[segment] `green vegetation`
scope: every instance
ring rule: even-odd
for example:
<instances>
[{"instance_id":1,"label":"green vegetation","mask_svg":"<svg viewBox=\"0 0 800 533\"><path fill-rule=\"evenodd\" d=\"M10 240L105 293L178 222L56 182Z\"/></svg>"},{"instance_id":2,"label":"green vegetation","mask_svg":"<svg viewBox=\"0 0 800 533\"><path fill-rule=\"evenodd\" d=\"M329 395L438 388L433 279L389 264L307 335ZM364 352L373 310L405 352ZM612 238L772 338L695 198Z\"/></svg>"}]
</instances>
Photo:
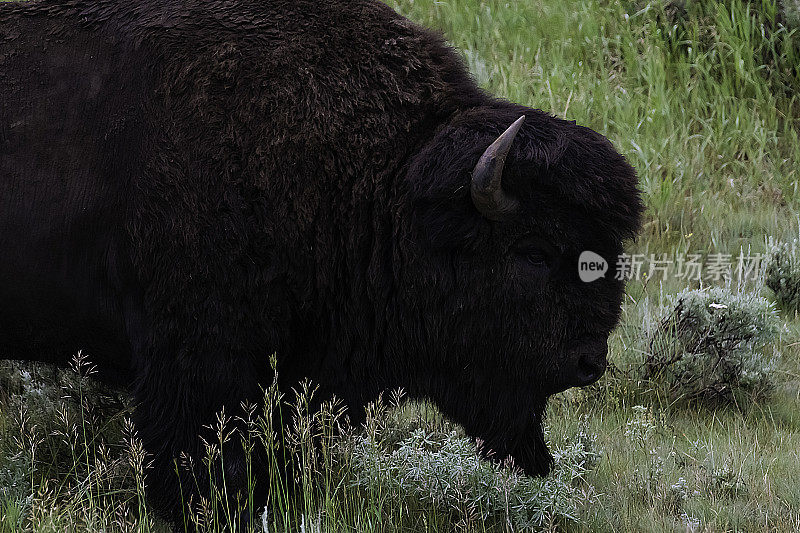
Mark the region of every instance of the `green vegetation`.
<instances>
[{"instance_id":1,"label":"green vegetation","mask_svg":"<svg viewBox=\"0 0 800 533\"><path fill-rule=\"evenodd\" d=\"M661 310L656 324L645 324L645 344L642 348L642 376L663 387L663 394L677 401L698 400L717 402L760 400L775 389L777 360L774 347L779 327L779 320L773 305L764 298L748 293L735 294L722 287L700 290L686 289L671 297Z\"/></svg>"},{"instance_id":2,"label":"green vegetation","mask_svg":"<svg viewBox=\"0 0 800 533\"><path fill-rule=\"evenodd\" d=\"M789 313L800 313L800 239L795 239L790 242L773 242L770 238L766 262L765 283L774 294L776 302L784 308Z\"/></svg>"},{"instance_id":3,"label":"green vegetation","mask_svg":"<svg viewBox=\"0 0 800 533\"><path fill-rule=\"evenodd\" d=\"M514 471L508 463L496 464L481 459L477 444L463 435L462 429L443 419L431 405L404 404L401 391L394 391L389 402L375 401L367 410L367 420L361 428L349 427L339 402L331 399L312 412L315 388L304 382L286 399L274 383L265 390L263 407L247 406L236 431L233 420L221 412L212 428L216 438L206 441L202 466L211 469L225 460L221 451L228 440L237 439L250 451L256 443L267 451L270 513L250 518L267 531L294 531L301 526L313 531L406 531L467 529L473 531L540 530L573 523L585 498L583 477L599 458L595 436L579 429L554 443L555 468L549 477L533 479ZM4 420L0 435L0 532L125 531L166 531L166 525L150 516L145 502L144 475L147 459L128 416L130 410L123 397L89 379L94 369L80 354L68 370L5 362L2 368L4 390L10 392L2 401ZM233 501L223 484L212 483L208 490L214 498L187 506L185 523L202 531L231 531L242 521L222 503ZM299 488L291 493L279 473L277 456L284 453L281 443L292 460L288 472ZM284 429L272 426L272 413L282 404L291 420Z\"/></svg>"},{"instance_id":4,"label":"green vegetation","mask_svg":"<svg viewBox=\"0 0 800 533\"><path fill-rule=\"evenodd\" d=\"M341 419L335 404L320 414L303 413L308 387L291 400L298 412L294 443L303 491L293 506L275 489L269 530L346 531L516 531L530 527L579 531L800 531L800 324L796 312L798 274L796 243L800 203L800 7L795 0L620 1L488 0L396 0L390 4L411 19L440 30L459 49L480 84L495 94L582 123L608 136L638 170L648 209L641 237L629 246L633 268L621 324L610 340L611 371L597 384L557 395L549 406L547 436L560 461L553 478L527 481L474 459L474 448L429 406L375 407L366 427L331 433ZM0 374L0 531L146 531L164 528L147 514L141 490L142 453L125 416L124 401L76 376L40 368L6 364ZM747 363L746 372L716 375L702 364L688 370L739 391L722 402L679 401L709 387L691 380L688 389L673 368L655 362L686 352ZM210 502L186 518L218 531L228 519ZM249 438L271 440L273 435L264 421L253 423ZM709 332L732 350L723 353L698 331ZM308 446L310 434L324 436L319 452ZM691 321L675 311L679 302L691 309ZM692 294L681 290L722 287ZM779 314L762 297L776 301ZM323 483L310 483L314 470Z\"/></svg>"}]
</instances>

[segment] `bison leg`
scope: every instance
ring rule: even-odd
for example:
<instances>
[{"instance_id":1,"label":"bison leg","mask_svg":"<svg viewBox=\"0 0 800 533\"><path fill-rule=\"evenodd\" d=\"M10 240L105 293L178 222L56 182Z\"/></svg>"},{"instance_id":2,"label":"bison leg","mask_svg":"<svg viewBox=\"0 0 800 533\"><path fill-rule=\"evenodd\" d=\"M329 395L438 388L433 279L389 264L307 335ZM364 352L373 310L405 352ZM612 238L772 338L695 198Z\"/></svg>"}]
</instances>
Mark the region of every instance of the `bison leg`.
<instances>
[{"instance_id":1,"label":"bison leg","mask_svg":"<svg viewBox=\"0 0 800 533\"><path fill-rule=\"evenodd\" d=\"M231 360L230 356L213 361L187 363L173 352L167 357L149 357L139 371L135 391L135 423L152 463L146 477L148 499L159 513L169 519L180 529L191 524L189 509L198 507L205 499L218 509L218 518L242 526L252 517L265 499L263 487L248 482L248 459L242 446L240 420L242 402L257 403L261 395L254 365ZM251 457L254 468L251 478L258 477L257 470L262 462L256 457ZM248 505L248 496L253 497L253 505ZM220 418L224 408L224 419Z\"/></svg>"}]
</instances>

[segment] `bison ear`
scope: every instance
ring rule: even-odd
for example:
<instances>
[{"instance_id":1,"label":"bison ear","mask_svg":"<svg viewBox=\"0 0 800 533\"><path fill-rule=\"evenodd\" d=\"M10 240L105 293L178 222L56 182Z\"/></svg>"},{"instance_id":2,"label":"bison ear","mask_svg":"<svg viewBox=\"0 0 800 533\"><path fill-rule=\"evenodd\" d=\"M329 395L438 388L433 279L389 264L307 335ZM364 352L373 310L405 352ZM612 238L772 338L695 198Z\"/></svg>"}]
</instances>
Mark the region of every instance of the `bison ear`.
<instances>
[{"instance_id":1,"label":"bison ear","mask_svg":"<svg viewBox=\"0 0 800 533\"><path fill-rule=\"evenodd\" d=\"M485 151L472 172L471 191L472 201L479 212L485 217L491 220L498 221L506 219L518 211L519 203L516 199L507 194L502 188L501 181L505 159L517 134L525 119L525 115L522 115L497 138Z\"/></svg>"}]
</instances>

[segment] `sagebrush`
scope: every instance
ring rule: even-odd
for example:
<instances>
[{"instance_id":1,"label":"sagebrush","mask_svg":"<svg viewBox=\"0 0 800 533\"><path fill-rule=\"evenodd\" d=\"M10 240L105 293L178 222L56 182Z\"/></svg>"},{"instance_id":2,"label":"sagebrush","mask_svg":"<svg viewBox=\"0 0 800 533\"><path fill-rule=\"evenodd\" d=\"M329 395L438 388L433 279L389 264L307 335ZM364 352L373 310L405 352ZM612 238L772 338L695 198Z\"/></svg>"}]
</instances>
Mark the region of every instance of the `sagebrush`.
<instances>
[{"instance_id":1,"label":"sagebrush","mask_svg":"<svg viewBox=\"0 0 800 533\"><path fill-rule=\"evenodd\" d=\"M701 290L686 289L667 299L652 330L646 333L643 367L643 377L660 385L670 397L677 400L692 400L697 399L731 401L736 399L737 393L746 393L752 398L762 398L775 388L778 359L773 347L780 329L780 322L774 306L765 298L748 293L734 293L729 288L716 287Z\"/></svg>"},{"instance_id":2,"label":"sagebrush","mask_svg":"<svg viewBox=\"0 0 800 533\"><path fill-rule=\"evenodd\" d=\"M766 257L765 284L774 294L776 302L783 308L792 313L800 313L800 238L785 242L769 241L768 252Z\"/></svg>"}]
</instances>

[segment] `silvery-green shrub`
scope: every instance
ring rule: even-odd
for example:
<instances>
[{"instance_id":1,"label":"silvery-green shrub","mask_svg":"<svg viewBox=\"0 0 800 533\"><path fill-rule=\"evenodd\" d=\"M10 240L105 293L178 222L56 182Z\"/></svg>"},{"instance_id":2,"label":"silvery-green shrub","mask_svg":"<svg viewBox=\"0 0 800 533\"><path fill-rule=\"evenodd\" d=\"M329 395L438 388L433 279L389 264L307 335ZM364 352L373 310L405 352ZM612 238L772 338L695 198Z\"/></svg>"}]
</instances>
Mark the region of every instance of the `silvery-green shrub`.
<instances>
[{"instance_id":1,"label":"silvery-green shrub","mask_svg":"<svg viewBox=\"0 0 800 533\"><path fill-rule=\"evenodd\" d=\"M766 264L765 273L765 284L774 293L776 302L782 307L792 313L800 313L800 240L795 239L790 242L775 242L771 240L768 243L768 249L765 260Z\"/></svg>"},{"instance_id":2,"label":"silvery-green shrub","mask_svg":"<svg viewBox=\"0 0 800 533\"><path fill-rule=\"evenodd\" d=\"M350 483L368 493L379 494L406 508L450 516L457 523L477 522L492 531L493 525L499 525L501 530L521 531L550 529L573 521L578 512L578 503L585 498L584 476L594 465L599 457L596 435L580 430L553 447L554 469L548 478L531 478L524 475L507 461L499 464L480 457L480 444L464 436L462 432L448 424L436 428L384 412L376 419L377 427L370 429L368 422L365 432L350 435L346 442L346 450Z\"/></svg>"},{"instance_id":3,"label":"silvery-green shrub","mask_svg":"<svg viewBox=\"0 0 800 533\"><path fill-rule=\"evenodd\" d=\"M645 335L646 342L643 369L644 376L673 400L711 400L732 401L744 392L753 400L767 395L776 385L775 369L778 362L774 347L780 328L780 322L773 304L763 297L747 293L734 293L725 288L718 287L700 290L684 290L672 297L660 309L658 319Z\"/></svg>"}]
</instances>

